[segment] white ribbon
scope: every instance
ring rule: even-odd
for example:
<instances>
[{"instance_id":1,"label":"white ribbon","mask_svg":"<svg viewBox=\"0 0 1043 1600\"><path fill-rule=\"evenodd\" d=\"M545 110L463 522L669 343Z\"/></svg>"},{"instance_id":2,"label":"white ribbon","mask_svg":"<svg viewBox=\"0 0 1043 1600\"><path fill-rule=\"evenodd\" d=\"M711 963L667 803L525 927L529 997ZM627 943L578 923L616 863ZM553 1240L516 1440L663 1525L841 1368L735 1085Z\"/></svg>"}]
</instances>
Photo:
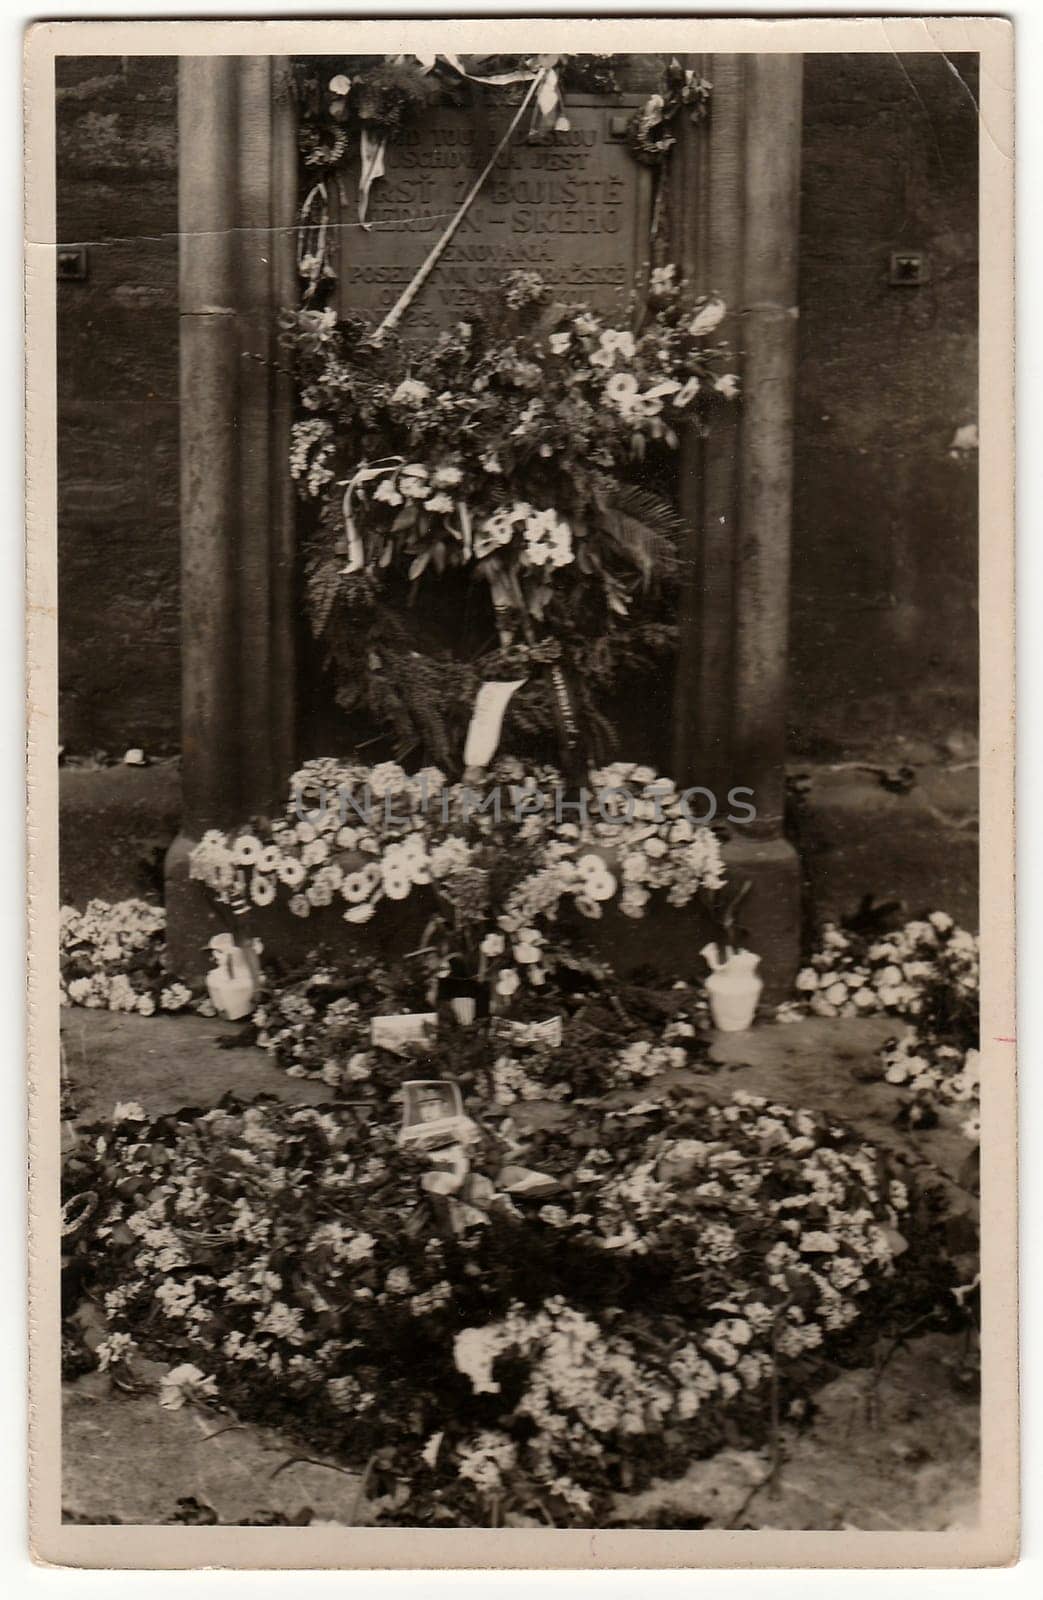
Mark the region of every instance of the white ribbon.
<instances>
[{"instance_id":1,"label":"white ribbon","mask_svg":"<svg viewBox=\"0 0 1043 1600\"><path fill-rule=\"evenodd\" d=\"M366 222L370 190L374 182L385 175L385 156L387 145L387 137L374 135L367 127L363 126L360 138L360 174L357 201L359 223L368 231L373 226Z\"/></svg>"},{"instance_id":2,"label":"white ribbon","mask_svg":"<svg viewBox=\"0 0 1043 1600\"><path fill-rule=\"evenodd\" d=\"M483 683L477 694L464 748L464 764L466 769L486 767L497 749L507 704L526 679L508 682L499 681Z\"/></svg>"},{"instance_id":3,"label":"white ribbon","mask_svg":"<svg viewBox=\"0 0 1043 1600\"><path fill-rule=\"evenodd\" d=\"M462 77L471 81L494 86L502 86L520 82L529 82L534 78L537 69L527 69L489 76L482 76L468 73L457 55L446 52L438 54L415 54L414 58L419 62L425 74L431 72L439 60L445 62Z\"/></svg>"},{"instance_id":4,"label":"white ribbon","mask_svg":"<svg viewBox=\"0 0 1043 1600\"><path fill-rule=\"evenodd\" d=\"M373 465L363 462L348 483L343 501L343 512L348 550L348 562L341 572L342 576L351 575L364 569L366 564L364 543L355 523L352 511L352 500L357 486L394 471L404 463L404 456L387 457L380 463Z\"/></svg>"},{"instance_id":5,"label":"white ribbon","mask_svg":"<svg viewBox=\"0 0 1043 1600\"><path fill-rule=\"evenodd\" d=\"M328 193L325 182L319 182L309 192L301 206L297 248L297 263L299 275L308 280L308 287L304 295L305 300L312 298L322 277L325 262L326 242L329 219ZM312 213L317 208L317 221ZM306 248L313 242L313 249Z\"/></svg>"}]
</instances>

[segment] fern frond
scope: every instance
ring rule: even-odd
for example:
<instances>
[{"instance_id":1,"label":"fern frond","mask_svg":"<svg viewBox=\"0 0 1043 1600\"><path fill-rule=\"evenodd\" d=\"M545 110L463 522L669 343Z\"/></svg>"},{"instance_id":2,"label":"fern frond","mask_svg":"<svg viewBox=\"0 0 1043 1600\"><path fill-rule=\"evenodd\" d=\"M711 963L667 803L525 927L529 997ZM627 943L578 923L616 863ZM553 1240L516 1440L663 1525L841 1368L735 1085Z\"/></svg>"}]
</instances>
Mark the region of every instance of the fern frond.
<instances>
[{"instance_id":1,"label":"fern frond","mask_svg":"<svg viewBox=\"0 0 1043 1600\"><path fill-rule=\"evenodd\" d=\"M307 608L313 634L317 639L325 632L340 586L341 568L337 561L328 557L319 557L310 564L306 574L307 594Z\"/></svg>"},{"instance_id":2,"label":"fern frond","mask_svg":"<svg viewBox=\"0 0 1043 1600\"><path fill-rule=\"evenodd\" d=\"M613 500L618 508L637 520L646 524L667 540L674 541L683 533L685 524L673 503L653 491L637 485L624 483L614 487Z\"/></svg>"}]
</instances>

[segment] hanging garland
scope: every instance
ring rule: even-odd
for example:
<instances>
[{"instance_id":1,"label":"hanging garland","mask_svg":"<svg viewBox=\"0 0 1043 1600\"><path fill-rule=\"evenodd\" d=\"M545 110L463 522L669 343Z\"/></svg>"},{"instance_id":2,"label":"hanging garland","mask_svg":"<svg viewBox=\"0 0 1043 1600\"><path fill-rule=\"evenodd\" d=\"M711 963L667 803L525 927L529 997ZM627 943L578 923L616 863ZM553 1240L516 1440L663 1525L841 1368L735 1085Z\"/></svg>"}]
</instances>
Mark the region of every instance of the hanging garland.
<instances>
[{"instance_id":1,"label":"hanging garland","mask_svg":"<svg viewBox=\"0 0 1043 1600\"><path fill-rule=\"evenodd\" d=\"M712 85L692 69L683 68L675 56L665 70L662 89L651 95L630 123L627 136L630 149L637 159L648 165L662 166L677 142L676 125L686 110L691 123L698 125L708 117Z\"/></svg>"}]
</instances>

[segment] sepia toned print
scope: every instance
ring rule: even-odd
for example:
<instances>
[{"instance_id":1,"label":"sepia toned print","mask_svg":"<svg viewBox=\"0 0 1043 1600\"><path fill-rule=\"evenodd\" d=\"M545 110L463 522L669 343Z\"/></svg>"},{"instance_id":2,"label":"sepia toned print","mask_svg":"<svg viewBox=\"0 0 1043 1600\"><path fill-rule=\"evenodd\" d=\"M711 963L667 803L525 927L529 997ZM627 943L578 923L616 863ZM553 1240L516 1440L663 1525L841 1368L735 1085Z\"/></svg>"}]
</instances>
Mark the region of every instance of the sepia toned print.
<instances>
[{"instance_id":1,"label":"sepia toned print","mask_svg":"<svg viewBox=\"0 0 1043 1600\"><path fill-rule=\"evenodd\" d=\"M42 1560L125 1567L986 1565L1016 1555L1013 972L1011 862L1010 46L1006 23L43 24L30 33L28 193L33 1086L34 1544Z\"/></svg>"}]
</instances>

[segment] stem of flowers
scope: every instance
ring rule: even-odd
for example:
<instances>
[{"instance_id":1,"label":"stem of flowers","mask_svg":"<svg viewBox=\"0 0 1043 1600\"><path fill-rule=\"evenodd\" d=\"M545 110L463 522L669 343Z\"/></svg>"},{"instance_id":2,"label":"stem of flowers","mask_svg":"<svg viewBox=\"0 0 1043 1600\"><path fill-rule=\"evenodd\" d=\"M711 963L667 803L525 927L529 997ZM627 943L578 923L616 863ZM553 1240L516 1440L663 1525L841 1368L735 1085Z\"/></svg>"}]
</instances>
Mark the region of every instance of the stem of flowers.
<instances>
[{"instance_id":1,"label":"stem of flowers","mask_svg":"<svg viewBox=\"0 0 1043 1600\"><path fill-rule=\"evenodd\" d=\"M778 1480L781 1464L781 1442L777 1337L779 1318L781 1313L777 1313L772 1326L771 1355L772 1367L770 1385L770 1466L766 1482L772 1494L778 1493Z\"/></svg>"},{"instance_id":2,"label":"stem of flowers","mask_svg":"<svg viewBox=\"0 0 1043 1600\"><path fill-rule=\"evenodd\" d=\"M377 1452L373 1452L368 1458L363 1468L354 1499L352 1503L349 1519L349 1525L357 1526L362 1505L364 1501L370 1475L377 1458Z\"/></svg>"}]
</instances>

